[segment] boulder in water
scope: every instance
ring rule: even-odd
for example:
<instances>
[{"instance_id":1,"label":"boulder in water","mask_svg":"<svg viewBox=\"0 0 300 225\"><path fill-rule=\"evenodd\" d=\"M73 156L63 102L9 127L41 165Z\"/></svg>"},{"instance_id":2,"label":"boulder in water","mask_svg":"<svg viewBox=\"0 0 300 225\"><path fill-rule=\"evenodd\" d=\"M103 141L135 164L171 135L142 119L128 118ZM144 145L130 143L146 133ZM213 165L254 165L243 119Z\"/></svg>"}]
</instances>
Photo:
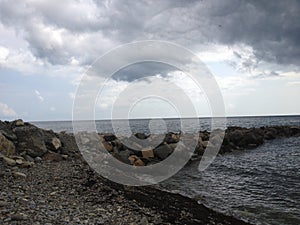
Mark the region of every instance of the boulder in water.
<instances>
[{"instance_id":1,"label":"boulder in water","mask_svg":"<svg viewBox=\"0 0 300 225\"><path fill-rule=\"evenodd\" d=\"M154 155L161 159L164 159L168 157L173 151L173 150L168 144L165 144L161 145L154 149Z\"/></svg>"}]
</instances>

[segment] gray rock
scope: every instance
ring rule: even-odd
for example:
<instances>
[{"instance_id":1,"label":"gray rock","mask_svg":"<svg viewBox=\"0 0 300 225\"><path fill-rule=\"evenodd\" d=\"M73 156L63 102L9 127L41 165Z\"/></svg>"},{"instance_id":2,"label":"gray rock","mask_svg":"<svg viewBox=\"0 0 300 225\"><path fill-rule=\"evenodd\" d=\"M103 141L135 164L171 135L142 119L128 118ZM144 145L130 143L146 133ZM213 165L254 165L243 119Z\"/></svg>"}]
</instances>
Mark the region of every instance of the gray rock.
<instances>
[{"instance_id":1,"label":"gray rock","mask_svg":"<svg viewBox=\"0 0 300 225\"><path fill-rule=\"evenodd\" d=\"M11 220L16 221L21 221L29 219L28 218L28 216L22 213L18 214L15 214L11 216Z\"/></svg>"},{"instance_id":2,"label":"gray rock","mask_svg":"<svg viewBox=\"0 0 300 225\"><path fill-rule=\"evenodd\" d=\"M13 143L14 142L12 142L5 137L1 132L0 134L0 153L4 154L6 156L11 156L15 154L16 149Z\"/></svg>"},{"instance_id":3,"label":"gray rock","mask_svg":"<svg viewBox=\"0 0 300 225\"><path fill-rule=\"evenodd\" d=\"M0 200L0 207L6 207L8 204L8 202Z\"/></svg>"},{"instance_id":4,"label":"gray rock","mask_svg":"<svg viewBox=\"0 0 300 225\"><path fill-rule=\"evenodd\" d=\"M12 173L15 178L26 178L27 177L26 174L19 172L14 172Z\"/></svg>"},{"instance_id":5,"label":"gray rock","mask_svg":"<svg viewBox=\"0 0 300 225\"><path fill-rule=\"evenodd\" d=\"M44 139L44 135L43 131L36 127L32 125L27 125L29 126L23 126L14 128L14 130L18 138L18 143L17 147L19 151L26 151L27 154L32 157L38 157L43 156L47 151L47 150Z\"/></svg>"},{"instance_id":6,"label":"gray rock","mask_svg":"<svg viewBox=\"0 0 300 225\"><path fill-rule=\"evenodd\" d=\"M173 143L177 143L180 139L180 135L178 134L171 133L167 133L164 140L166 142L169 144Z\"/></svg>"},{"instance_id":7,"label":"gray rock","mask_svg":"<svg viewBox=\"0 0 300 225\"><path fill-rule=\"evenodd\" d=\"M148 225L149 223L147 217L143 217L140 221L139 224L142 225Z\"/></svg>"},{"instance_id":8,"label":"gray rock","mask_svg":"<svg viewBox=\"0 0 300 225\"><path fill-rule=\"evenodd\" d=\"M30 162L34 162L34 160L31 156L27 155L22 156L24 157L24 159Z\"/></svg>"},{"instance_id":9,"label":"gray rock","mask_svg":"<svg viewBox=\"0 0 300 225\"><path fill-rule=\"evenodd\" d=\"M37 163L42 161L42 158L41 157L37 157L33 160L36 162L37 162Z\"/></svg>"},{"instance_id":10,"label":"gray rock","mask_svg":"<svg viewBox=\"0 0 300 225\"><path fill-rule=\"evenodd\" d=\"M130 164L129 157L131 154L132 156L132 152L128 150L123 150L125 151L121 151L118 153L114 153L113 156L122 162L127 163L125 164Z\"/></svg>"},{"instance_id":11,"label":"gray rock","mask_svg":"<svg viewBox=\"0 0 300 225\"><path fill-rule=\"evenodd\" d=\"M24 126L24 121L21 119L17 119L19 120L15 120L13 123L16 125L14 126Z\"/></svg>"},{"instance_id":12,"label":"gray rock","mask_svg":"<svg viewBox=\"0 0 300 225\"><path fill-rule=\"evenodd\" d=\"M165 145L162 145L158 147L155 149L154 150L154 155L161 159L164 159L168 157L173 151L173 149L167 144L163 144Z\"/></svg>"},{"instance_id":13,"label":"gray rock","mask_svg":"<svg viewBox=\"0 0 300 225\"><path fill-rule=\"evenodd\" d=\"M15 166L16 165L16 161L10 158L3 156L1 157L0 158L1 158L5 161L8 166Z\"/></svg>"}]
</instances>

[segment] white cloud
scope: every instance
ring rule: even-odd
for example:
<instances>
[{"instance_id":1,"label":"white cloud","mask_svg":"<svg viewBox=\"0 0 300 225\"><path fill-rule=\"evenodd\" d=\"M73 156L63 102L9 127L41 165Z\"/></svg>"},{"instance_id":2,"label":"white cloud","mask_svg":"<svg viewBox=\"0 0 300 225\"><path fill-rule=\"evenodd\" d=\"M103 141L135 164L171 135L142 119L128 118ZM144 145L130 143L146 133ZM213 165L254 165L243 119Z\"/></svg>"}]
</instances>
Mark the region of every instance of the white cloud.
<instances>
[{"instance_id":1,"label":"white cloud","mask_svg":"<svg viewBox=\"0 0 300 225\"><path fill-rule=\"evenodd\" d=\"M69 92L68 95L73 101L75 98L75 92Z\"/></svg>"},{"instance_id":2,"label":"white cloud","mask_svg":"<svg viewBox=\"0 0 300 225\"><path fill-rule=\"evenodd\" d=\"M238 89L240 89L243 91L247 91L251 90L255 91L255 86L257 85L257 81L255 79L243 76L236 76L222 77L216 76L216 79L222 91L230 91Z\"/></svg>"},{"instance_id":3,"label":"white cloud","mask_svg":"<svg viewBox=\"0 0 300 225\"><path fill-rule=\"evenodd\" d=\"M44 102L44 98L37 89L36 91L35 89L35 93L38 99L42 102Z\"/></svg>"},{"instance_id":4,"label":"white cloud","mask_svg":"<svg viewBox=\"0 0 300 225\"><path fill-rule=\"evenodd\" d=\"M7 48L0 46L0 65L6 62L6 60L9 54L9 50Z\"/></svg>"},{"instance_id":5,"label":"white cloud","mask_svg":"<svg viewBox=\"0 0 300 225\"><path fill-rule=\"evenodd\" d=\"M53 112L56 111L56 108L52 106L48 109L51 109L49 110Z\"/></svg>"},{"instance_id":6,"label":"white cloud","mask_svg":"<svg viewBox=\"0 0 300 225\"><path fill-rule=\"evenodd\" d=\"M0 115L6 117L13 117L17 116L17 113L11 108L7 105L7 104L0 102Z\"/></svg>"},{"instance_id":7,"label":"white cloud","mask_svg":"<svg viewBox=\"0 0 300 225\"><path fill-rule=\"evenodd\" d=\"M206 45L205 48L201 52L197 53L197 55L202 61L206 63L211 62L217 62L231 60L235 57L234 50L231 48L225 45Z\"/></svg>"},{"instance_id":8,"label":"white cloud","mask_svg":"<svg viewBox=\"0 0 300 225\"><path fill-rule=\"evenodd\" d=\"M292 82L288 82L287 85L288 86L300 86L300 81L290 81Z\"/></svg>"}]
</instances>

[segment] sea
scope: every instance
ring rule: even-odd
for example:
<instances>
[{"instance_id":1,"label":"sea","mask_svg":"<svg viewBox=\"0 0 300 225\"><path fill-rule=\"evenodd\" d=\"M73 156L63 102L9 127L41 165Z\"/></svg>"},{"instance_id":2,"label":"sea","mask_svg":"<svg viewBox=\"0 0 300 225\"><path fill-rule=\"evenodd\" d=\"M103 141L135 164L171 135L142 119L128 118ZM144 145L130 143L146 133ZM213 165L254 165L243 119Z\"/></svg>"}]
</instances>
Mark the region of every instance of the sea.
<instances>
[{"instance_id":1,"label":"sea","mask_svg":"<svg viewBox=\"0 0 300 225\"><path fill-rule=\"evenodd\" d=\"M172 177L155 186L161 189L172 192L179 193L188 197L195 199L200 203L215 210L244 220L257 225L300 225L300 137L292 137L267 141L262 145L257 148L249 150L237 151L218 156L213 162L205 171L199 172L197 162L191 164L185 167ZM132 133L152 133L179 132L181 129L183 119L184 120L186 132L198 132L199 130L211 130L212 119L208 118L198 118L200 126L195 126L195 119L188 118L182 119L173 119L147 119L119 120L114 122L118 125L112 127L112 122L108 120L101 120L95 121L95 125L99 133L113 133L115 127L126 132L129 126ZM226 118L226 126L256 127L284 125L295 126L300 126L300 116L257 116L255 117L232 117ZM64 131L69 132L73 132L72 121L56 121L48 122L45 121L41 122L31 122L39 127L46 129L51 129L57 132ZM85 130L85 124L82 120L82 130Z\"/></svg>"}]
</instances>

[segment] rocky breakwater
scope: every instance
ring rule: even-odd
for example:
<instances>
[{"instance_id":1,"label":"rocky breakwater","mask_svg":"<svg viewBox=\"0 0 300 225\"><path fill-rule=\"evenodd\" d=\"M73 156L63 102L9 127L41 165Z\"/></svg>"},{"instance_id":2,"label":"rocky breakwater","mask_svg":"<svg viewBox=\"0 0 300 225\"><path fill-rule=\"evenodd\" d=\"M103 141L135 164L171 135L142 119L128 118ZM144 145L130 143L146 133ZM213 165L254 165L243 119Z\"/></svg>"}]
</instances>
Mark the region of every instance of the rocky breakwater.
<instances>
[{"instance_id":1,"label":"rocky breakwater","mask_svg":"<svg viewBox=\"0 0 300 225\"><path fill-rule=\"evenodd\" d=\"M64 135L64 133L58 134L50 130L44 130L37 127L29 123L24 122L21 120L17 120L12 122L4 122L0 121L0 159L1 159L11 166L26 167L30 167L39 162L44 161L59 161L68 158L69 154L75 153L71 150L66 148L62 145L61 139L63 141L65 136L68 139L73 138L68 135ZM76 144L74 138L73 140L65 143L70 143L74 142L74 147Z\"/></svg>"},{"instance_id":2,"label":"rocky breakwater","mask_svg":"<svg viewBox=\"0 0 300 225\"><path fill-rule=\"evenodd\" d=\"M58 161L65 160L69 158L82 158L73 134L64 132L56 133L51 130L47 130L41 129L29 123L24 122L20 120L10 122L4 122L0 121L0 158L9 165L23 167L32 167L36 162L47 161ZM91 150L100 143L103 148L110 154L122 162L136 166L145 166L157 163L165 159L173 153L181 141L181 137L184 136L185 140L189 138L189 134L174 133L170 132L165 134L156 134L150 135L142 133L136 133L126 139L120 139L113 134L109 133L103 133L95 135L91 135L86 132L81 132L77 141L84 145L86 150L94 160L98 157L98 151L92 152ZM190 150L192 159L200 159L208 146L214 146L217 141L222 143L219 153L221 154L238 150L249 149L255 148L261 145L266 141L278 138L300 136L300 127L294 126L272 126L270 127L251 128L233 127L229 127L225 130L224 139L219 131L212 133L208 131L201 131L197 134L191 134L190 138L194 145L194 149ZM191 147L185 144L185 148ZM181 151L185 149L179 148Z\"/></svg>"},{"instance_id":3,"label":"rocky breakwater","mask_svg":"<svg viewBox=\"0 0 300 225\"><path fill-rule=\"evenodd\" d=\"M157 163L165 159L174 152L181 141L181 136L183 136L186 141L189 135L182 135L179 133L170 133L160 135L148 135L141 133L133 134L134 138L129 137L124 143L113 134L99 134L99 137L89 138L88 132L82 135L81 134L79 140L87 146L87 151L94 146L96 142L101 142L106 151L122 162L136 166L145 166ZM222 135L222 131L212 133L208 131L200 131L198 135L190 134L191 143L197 141L194 148L190 151L191 155L191 161L200 159L208 146L213 146L218 142L222 143L218 154L223 154L229 152L247 149L253 149L261 145L266 141L278 138L285 138L289 137L300 136L300 127L294 126L271 126L269 127L252 128L232 127L228 127ZM93 159L97 159L97 155L90 154ZM186 149L190 148L190 146L185 144ZM155 147L153 147L153 143L157 143ZM160 142L156 140L162 140Z\"/></svg>"}]
</instances>

